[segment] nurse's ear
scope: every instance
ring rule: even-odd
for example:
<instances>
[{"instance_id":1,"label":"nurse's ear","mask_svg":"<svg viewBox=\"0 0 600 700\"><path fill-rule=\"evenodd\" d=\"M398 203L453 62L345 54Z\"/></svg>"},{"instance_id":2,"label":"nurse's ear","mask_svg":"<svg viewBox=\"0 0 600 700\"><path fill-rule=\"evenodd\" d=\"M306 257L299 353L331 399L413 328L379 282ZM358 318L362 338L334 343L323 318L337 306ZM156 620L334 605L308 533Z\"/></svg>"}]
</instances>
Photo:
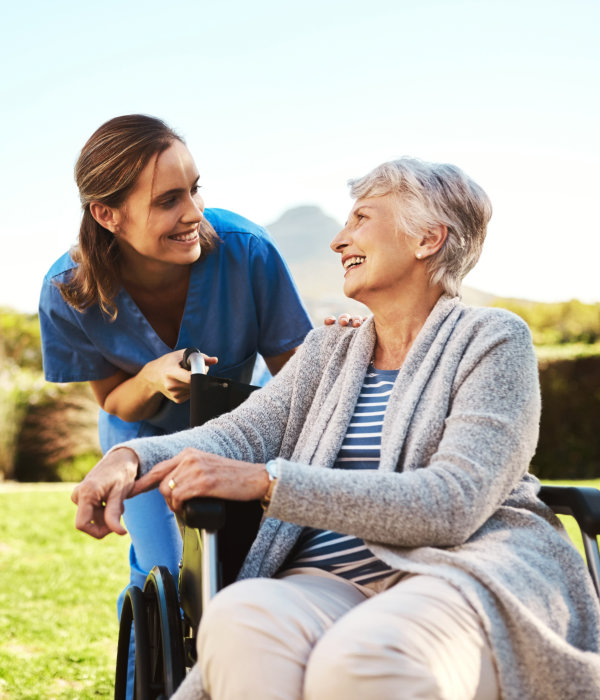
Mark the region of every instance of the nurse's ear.
<instances>
[{"instance_id":1,"label":"nurse's ear","mask_svg":"<svg viewBox=\"0 0 600 700\"><path fill-rule=\"evenodd\" d=\"M92 216L101 226L116 235L119 231L121 217L118 210L96 201L92 201L89 205L89 209Z\"/></svg>"}]
</instances>

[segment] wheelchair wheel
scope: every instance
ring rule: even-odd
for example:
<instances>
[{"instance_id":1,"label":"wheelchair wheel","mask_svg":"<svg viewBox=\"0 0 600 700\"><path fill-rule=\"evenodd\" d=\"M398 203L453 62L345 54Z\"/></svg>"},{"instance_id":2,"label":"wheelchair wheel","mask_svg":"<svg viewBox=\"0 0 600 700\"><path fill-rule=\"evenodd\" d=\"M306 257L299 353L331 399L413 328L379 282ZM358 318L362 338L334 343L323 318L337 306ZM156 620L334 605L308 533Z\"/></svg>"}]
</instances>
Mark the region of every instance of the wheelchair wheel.
<instances>
[{"instance_id":1,"label":"wheelchair wheel","mask_svg":"<svg viewBox=\"0 0 600 700\"><path fill-rule=\"evenodd\" d=\"M148 680L149 693L146 697L152 699L162 696L170 697L185 678L185 670L182 622L176 588L173 578L166 567L155 566L147 577L143 593L147 611L147 627L146 644L140 646L136 633L136 662L138 653L138 647L145 646L142 652L142 657L149 656Z\"/></svg>"},{"instance_id":2,"label":"wheelchair wheel","mask_svg":"<svg viewBox=\"0 0 600 700\"><path fill-rule=\"evenodd\" d=\"M148 639L148 625L146 601L142 592L137 586L130 586L126 591L122 609L119 632L116 667L115 688L114 700L126 700L131 630L133 625L135 641ZM134 697L138 700L142 700L149 697L149 690L148 683L150 676L150 663L149 650L147 644L143 644L136 648L135 663L135 676Z\"/></svg>"}]
</instances>

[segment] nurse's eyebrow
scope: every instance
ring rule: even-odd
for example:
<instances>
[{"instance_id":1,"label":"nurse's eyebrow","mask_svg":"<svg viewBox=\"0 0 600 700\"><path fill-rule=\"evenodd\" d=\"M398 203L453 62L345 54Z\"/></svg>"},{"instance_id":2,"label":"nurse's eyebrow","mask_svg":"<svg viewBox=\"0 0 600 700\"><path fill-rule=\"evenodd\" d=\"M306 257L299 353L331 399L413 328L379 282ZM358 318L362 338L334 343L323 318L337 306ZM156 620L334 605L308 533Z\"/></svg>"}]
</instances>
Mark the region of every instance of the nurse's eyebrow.
<instances>
[{"instance_id":1,"label":"nurse's eyebrow","mask_svg":"<svg viewBox=\"0 0 600 700\"><path fill-rule=\"evenodd\" d=\"M186 191L186 189L184 188L174 188L169 190L168 190L159 194L154 197L154 201L167 197L171 195L179 194Z\"/></svg>"},{"instance_id":2,"label":"nurse's eyebrow","mask_svg":"<svg viewBox=\"0 0 600 700\"><path fill-rule=\"evenodd\" d=\"M187 191L187 188L173 188L155 196L152 201L155 202L161 199L166 197L183 193ZM192 187L196 186L199 182L200 176L199 176L193 181Z\"/></svg>"}]
</instances>

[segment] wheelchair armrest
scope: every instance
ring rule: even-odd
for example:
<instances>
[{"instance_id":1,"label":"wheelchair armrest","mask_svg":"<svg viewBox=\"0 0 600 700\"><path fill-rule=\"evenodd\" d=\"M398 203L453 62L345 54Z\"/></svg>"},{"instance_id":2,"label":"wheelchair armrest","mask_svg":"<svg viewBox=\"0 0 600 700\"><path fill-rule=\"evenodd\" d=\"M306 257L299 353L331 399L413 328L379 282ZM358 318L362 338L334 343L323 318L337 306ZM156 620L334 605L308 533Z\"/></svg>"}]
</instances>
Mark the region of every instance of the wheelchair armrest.
<instances>
[{"instance_id":1,"label":"wheelchair armrest","mask_svg":"<svg viewBox=\"0 0 600 700\"><path fill-rule=\"evenodd\" d=\"M554 513L574 516L582 531L594 539L600 532L600 490L592 487L560 486L542 485L539 495L540 499L553 509Z\"/></svg>"},{"instance_id":2,"label":"wheelchair armrest","mask_svg":"<svg viewBox=\"0 0 600 700\"><path fill-rule=\"evenodd\" d=\"M184 503L181 518L186 526L199 529L213 532L221 529L225 526L226 516L225 503L222 499L197 497L189 500Z\"/></svg>"}]
</instances>

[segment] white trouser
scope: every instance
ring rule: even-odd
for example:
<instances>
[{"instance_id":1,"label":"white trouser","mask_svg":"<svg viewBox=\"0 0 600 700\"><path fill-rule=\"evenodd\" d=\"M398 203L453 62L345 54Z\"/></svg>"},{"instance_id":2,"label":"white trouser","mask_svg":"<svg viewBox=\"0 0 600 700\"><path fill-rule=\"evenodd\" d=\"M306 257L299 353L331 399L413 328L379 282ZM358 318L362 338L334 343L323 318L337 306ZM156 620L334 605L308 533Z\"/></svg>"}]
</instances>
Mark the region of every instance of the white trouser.
<instances>
[{"instance_id":1,"label":"white trouser","mask_svg":"<svg viewBox=\"0 0 600 700\"><path fill-rule=\"evenodd\" d=\"M218 594L204 613L198 635L198 663L174 696L174 700L334 700L440 699L449 700L498 700L499 691L489 646L477 614L457 590L443 580L428 576L406 576L385 591L369 597L339 577L304 574L294 574L275 579L250 579L229 586Z\"/></svg>"}]
</instances>

